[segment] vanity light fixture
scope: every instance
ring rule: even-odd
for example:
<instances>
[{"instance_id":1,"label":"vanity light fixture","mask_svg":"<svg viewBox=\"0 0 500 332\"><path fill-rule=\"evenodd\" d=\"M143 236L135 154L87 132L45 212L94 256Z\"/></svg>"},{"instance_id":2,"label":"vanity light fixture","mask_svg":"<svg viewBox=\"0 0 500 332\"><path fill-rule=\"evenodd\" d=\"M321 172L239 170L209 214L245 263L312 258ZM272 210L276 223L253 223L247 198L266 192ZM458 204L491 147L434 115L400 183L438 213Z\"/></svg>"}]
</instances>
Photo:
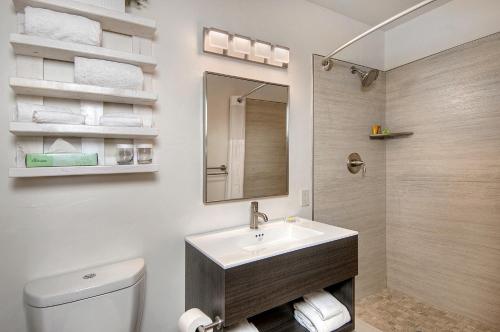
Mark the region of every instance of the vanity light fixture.
<instances>
[{"instance_id":1,"label":"vanity light fixture","mask_svg":"<svg viewBox=\"0 0 500 332\"><path fill-rule=\"evenodd\" d=\"M255 56L261 58L265 59L269 59L271 56L272 45L269 43L264 42L260 41L255 41L254 46Z\"/></svg>"},{"instance_id":2,"label":"vanity light fixture","mask_svg":"<svg viewBox=\"0 0 500 332\"><path fill-rule=\"evenodd\" d=\"M290 59L290 50L286 47L280 46L264 41L254 39L215 28L204 28L203 49L205 53L216 54L222 56L250 62L257 63L279 68L287 69Z\"/></svg>"},{"instance_id":3,"label":"vanity light fixture","mask_svg":"<svg viewBox=\"0 0 500 332\"><path fill-rule=\"evenodd\" d=\"M285 64L288 64L289 62L289 49L285 47L279 46L275 46L274 49L274 53L273 57L274 61Z\"/></svg>"},{"instance_id":4,"label":"vanity light fixture","mask_svg":"<svg viewBox=\"0 0 500 332\"><path fill-rule=\"evenodd\" d=\"M226 50L229 48L229 34L225 31L211 28L208 32L208 39L210 47Z\"/></svg>"},{"instance_id":5,"label":"vanity light fixture","mask_svg":"<svg viewBox=\"0 0 500 332\"><path fill-rule=\"evenodd\" d=\"M233 42L232 46L234 52L248 55L249 54L251 53L252 41L250 38L237 35L236 34L233 38Z\"/></svg>"}]
</instances>

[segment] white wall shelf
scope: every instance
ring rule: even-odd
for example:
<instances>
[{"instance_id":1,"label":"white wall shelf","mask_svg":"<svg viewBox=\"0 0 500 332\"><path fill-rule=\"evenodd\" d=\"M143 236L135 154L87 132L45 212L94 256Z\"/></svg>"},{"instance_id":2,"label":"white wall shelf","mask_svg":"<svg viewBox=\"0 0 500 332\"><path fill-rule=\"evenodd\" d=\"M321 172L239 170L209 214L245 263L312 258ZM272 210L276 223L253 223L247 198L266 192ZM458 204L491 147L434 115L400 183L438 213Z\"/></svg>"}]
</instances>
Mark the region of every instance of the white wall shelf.
<instances>
[{"instance_id":1,"label":"white wall shelf","mask_svg":"<svg viewBox=\"0 0 500 332\"><path fill-rule=\"evenodd\" d=\"M157 96L155 93L141 90L132 90L104 87L89 85L33 79L21 78L10 78L10 84L16 94L57 98L86 100L93 101L131 104L146 105L151 106L156 102Z\"/></svg>"},{"instance_id":2,"label":"white wall shelf","mask_svg":"<svg viewBox=\"0 0 500 332\"><path fill-rule=\"evenodd\" d=\"M114 174L145 173L159 172L159 164L147 164L145 165L126 165L104 166L89 166L67 167L50 167L28 168L9 168L9 176L12 178L23 178L42 177L65 176L95 175Z\"/></svg>"},{"instance_id":3,"label":"white wall shelf","mask_svg":"<svg viewBox=\"0 0 500 332\"><path fill-rule=\"evenodd\" d=\"M117 127L95 126L79 125L57 124L42 124L26 122L10 122L10 132L18 136L32 136L36 137L45 136L70 137L99 138L115 138L138 139L151 139L158 136L158 129L154 128L138 127Z\"/></svg>"},{"instance_id":4,"label":"white wall shelf","mask_svg":"<svg viewBox=\"0 0 500 332\"><path fill-rule=\"evenodd\" d=\"M115 32L123 34L143 37L148 38L153 38L156 30L156 22L150 19L131 15L129 14L107 9L70 0L13 0L16 11L21 12L27 6L43 8L75 15L79 15L100 22L103 30Z\"/></svg>"},{"instance_id":5,"label":"white wall shelf","mask_svg":"<svg viewBox=\"0 0 500 332\"><path fill-rule=\"evenodd\" d=\"M158 63L152 55L152 48L156 31L156 22L150 19L125 13L123 0L12 0L18 16L18 32L10 35L10 43L16 56L16 71L19 77L12 77L9 82L18 103L43 105L51 103L46 98L56 98L58 107L77 110L95 120L104 114L107 107L117 114L121 112L137 114L149 126L153 123L153 107L159 95L153 91L153 74ZM9 123L10 132L15 135L16 167L9 169L9 176L13 178L24 178L145 173L159 172L159 164L116 165L114 143L108 139L124 139L135 145L143 143L154 144L154 140L159 134L159 129L150 127L124 127L57 124L42 124L15 120ZM106 47L93 46L23 34L24 30L22 14L27 6L46 9L84 17L100 22ZM144 90L126 89L74 83L71 70L75 57L80 57L105 60L129 64L140 67L145 74ZM46 144L51 143L43 137L68 137L75 138L75 146L85 153L98 153L100 162L108 165L88 166L26 168L24 158L27 153L44 153ZM117 105L104 105L111 102ZM48 58L55 61L43 61Z\"/></svg>"},{"instance_id":6,"label":"white wall shelf","mask_svg":"<svg viewBox=\"0 0 500 332\"><path fill-rule=\"evenodd\" d=\"M155 70L157 63L153 57L144 55L118 51L100 47L61 41L21 34L10 34L10 43L12 44L15 54L65 61L74 62L74 58L78 56L113 61L135 65L141 67L144 72L151 73Z\"/></svg>"}]
</instances>

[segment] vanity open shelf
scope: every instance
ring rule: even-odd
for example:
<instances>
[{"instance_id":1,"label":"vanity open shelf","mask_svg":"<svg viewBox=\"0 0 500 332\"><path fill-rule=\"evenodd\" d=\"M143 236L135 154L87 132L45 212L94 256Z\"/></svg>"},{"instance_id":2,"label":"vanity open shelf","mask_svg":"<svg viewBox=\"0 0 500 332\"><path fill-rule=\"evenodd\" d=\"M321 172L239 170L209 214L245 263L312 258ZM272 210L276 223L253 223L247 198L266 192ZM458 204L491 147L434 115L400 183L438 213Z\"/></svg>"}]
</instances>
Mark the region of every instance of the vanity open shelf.
<instances>
[{"instance_id":1,"label":"vanity open shelf","mask_svg":"<svg viewBox=\"0 0 500 332\"><path fill-rule=\"evenodd\" d=\"M305 294L321 289L329 291L346 306L352 320L337 331L352 331L354 327L354 278L358 272L357 241L357 232L352 231L316 222L301 219L295 223L275 222L261 226L260 230L237 229L186 238L186 309L198 308L211 317L222 317L225 328L246 319L254 323L260 331L270 332L287 331L306 331L294 321L292 305ZM296 234L294 238L287 238L287 233ZM279 248L278 242L283 243L284 252ZM287 325L290 329L282 329Z\"/></svg>"},{"instance_id":2,"label":"vanity open shelf","mask_svg":"<svg viewBox=\"0 0 500 332\"><path fill-rule=\"evenodd\" d=\"M388 139L402 137L410 136L414 134L413 132L397 132L393 133L385 134L380 134L370 135L370 139Z\"/></svg>"},{"instance_id":3,"label":"vanity open shelf","mask_svg":"<svg viewBox=\"0 0 500 332\"><path fill-rule=\"evenodd\" d=\"M264 312L248 319L252 323L256 326L259 332L306 332L308 331L295 320L293 304L301 300L300 298L298 299ZM354 307L351 301L354 296L354 278L349 279L327 288L326 289L347 307L353 318ZM351 321L338 329L334 332L344 332L354 330L354 322L351 318Z\"/></svg>"},{"instance_id":4,"label":"vanity open shelf","mask_svg":"<svg viewBox=\"0 0 500 332\"><path fill-rule=\"evenodd\" d=\"M145 55L119 51L101 47L55 40L22 34L11 34L10 38L10 42L13 47L15 54L71 62L73 62L75 57L84 57L119 62L139 66L146 73L153 73L157 64L154 57Z\"/></svg>"},{"instance_id":5,"label":"vanity open shelf","mask_svg":"<svg viewBox=\"0 0 500 332\"><path fill-rule=\"evenodd\" d=\"M130 104L147 105L151 106L156 102L157 98L156 93L140 90L134 90L113 88L82 84L32 79L14 77L10 79L10 85L16 94L67 99L77 99L93 101Z\"/></svg>"},{"instance_id":6,"label":"vanity open shelf","mask_svg":"<svg viewBox=\"0 0 500 332\"><path fill-rule=\"evenodd\" d=\"M16 11L21 11L27 6L42 8L65 13L82 16L100 22L103 30L115 32L127 35L131 35L149 38L155 37L156 23L154 20L125 13L116 10L112 10L75 1L69 0L13 0Z\"/></svg>"},{"instance_id":7,"label":"vanity open shelf","mask_svg":"<svg viewBox=\"0 0 500 332\"><path fill-rule=\"evenodd\" d=\"M26 168L9 168L9 177L14 178L46 177L61 176L97 175L110 174L119 174L144 173L159 172L159 164L146 164L142 165L122 165L100 166L89 166L67 167L48 167Z\"/></svg>"},{"instance_id":8,"label":"vanity open shelf","mask_svg":"<svg viewBox=\"0 0 500 332\"><path fill-rule=\"evenodd\" d=\"M26 122L11 122L9 128L10 132L18 136L46 136L69 137L96 138L113 138L136 139L151 139L158 136L158 128L136 127L117 127L95 126L79 125L57 124L41 124Z\"/></svg>"}]
</instances>

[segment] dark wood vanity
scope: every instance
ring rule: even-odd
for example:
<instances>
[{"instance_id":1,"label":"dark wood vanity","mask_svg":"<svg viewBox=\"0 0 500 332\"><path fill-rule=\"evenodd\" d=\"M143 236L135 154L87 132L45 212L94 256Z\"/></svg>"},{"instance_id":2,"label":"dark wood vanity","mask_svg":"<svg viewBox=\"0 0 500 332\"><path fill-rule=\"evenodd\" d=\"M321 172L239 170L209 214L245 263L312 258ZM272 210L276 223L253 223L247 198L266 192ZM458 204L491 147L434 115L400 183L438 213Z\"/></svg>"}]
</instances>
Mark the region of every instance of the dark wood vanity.
<instances>
[{"instance_id":1,"label":"dark wood vanity","mask_svg":"<svg viewBox=\"0 0 500 332\"><path fill-rule=\"evenodd\" d=\"M304 294L320 289L325 289L330 292L349 309L352 321L335 331L354 331L354 309L355 287L354 277L358 274L358 236L352 236L345 238L271 257L226 269L225 270L186 241L186 260L185 309L198 308L213 318L219 315L224 321L224 326L230 326L246 318L262 332L295 331L307 331L294 320L293 311L293 303L300 300Z\"/></svg>"}]
</instances>

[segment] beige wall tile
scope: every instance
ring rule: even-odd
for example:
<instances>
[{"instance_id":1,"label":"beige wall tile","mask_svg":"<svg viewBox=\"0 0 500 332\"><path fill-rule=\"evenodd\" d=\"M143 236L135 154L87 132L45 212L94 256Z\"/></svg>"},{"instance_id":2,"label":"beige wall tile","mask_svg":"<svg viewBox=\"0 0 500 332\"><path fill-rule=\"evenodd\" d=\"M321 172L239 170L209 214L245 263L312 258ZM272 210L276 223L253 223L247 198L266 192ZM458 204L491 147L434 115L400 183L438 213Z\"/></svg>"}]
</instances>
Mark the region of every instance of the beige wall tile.
<instances>
[{"instance_id":1,"label":"beige wall tile","mask_svg":"<svg viewBox=\"0 0 500 332\"><path fill-rule=\"evenodd\" d=\"M287 143L287 104L284 103L246 98L245 144L244 197L258 197L278 195L285 195L287 192L288 177L287 168L288 164Z\"/></svg>"},{"instance_id":2,"label":"beige wall tile","mask_svg":"<svg viewBox=\"0 0 500 332\"><path fill-rule=\"evenodd\" d=\"M385 104L385 76L382 72L379 78L369 89L362 88L359 78L350 72L351 63L336 62L334 70L327 73L321 69L322 57L314 56L314 63L314 220L359 231L359 273L356 286L357 297L363 297L386 287L385 204L385 142L369 140L370 126L375 123L383 124ZM367 164L367 172L364 177L360 172L356 175L349 173L346 167L346 157L353 152L358 152Z\"/></svg>"},{"instance_id":3,"label":"beige wall tile","mask_svg":"<svg viewBox=\"0 0 500 332\"><path fill-rule=\"evenodd\" d=\"M386 122L391 129L415 131L415 135L409 138L387 142L387 262L388 286L404 292L433 305L477 319L496 327L500 326L500 80L500 33L387 72L387 99Z\"/></svg>"}]
</instances>

